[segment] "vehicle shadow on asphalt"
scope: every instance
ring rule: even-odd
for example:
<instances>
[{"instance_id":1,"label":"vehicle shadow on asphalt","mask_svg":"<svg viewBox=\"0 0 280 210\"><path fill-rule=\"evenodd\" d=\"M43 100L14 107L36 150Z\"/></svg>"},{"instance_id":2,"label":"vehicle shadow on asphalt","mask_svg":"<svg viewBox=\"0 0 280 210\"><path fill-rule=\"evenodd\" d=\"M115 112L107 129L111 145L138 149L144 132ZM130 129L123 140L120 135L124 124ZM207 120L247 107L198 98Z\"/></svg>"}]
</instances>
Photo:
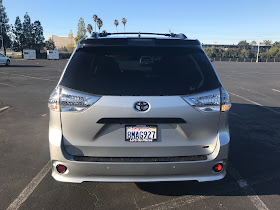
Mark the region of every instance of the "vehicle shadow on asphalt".
<instances>
[{"instance_id":1,"label":"vehicle shadow on asphalt","mask_svg":"<svg viewBox=\"0 0 280 210\"><path fill-rule=\"evenodd\" d=\"M201 209L202 202L196 202L205 199L209 209L218 209L217 205L223 203L230 206L233 209L244 209L247 201L246 195L280 195L280 166L279 162L280 146L280 126L279 116L273 112L256 105L234 103L230 112L229 119L231 135L231 142L229 154L229 160L230 164L254 190L248 193L242 189L233 175L228 169L228 174L223 180L212 182L206 182L200 183L195 181L140 183L117 183L95 182L84 182L80 184L56 182L51 176L51 172L45 177L32 194L22 205L22 209L65 209L66 205L69 209L81 209L81 204L84 209L165 209L171 208L180 209ZM274 196L265 196L261 199L270 197L273 201L264 200L267 204L274 205L276 210L278 199ZM270 109L277 110L277 107L265 107ZM57 200L60 202L53 202Z\"/></svg>"},{"instance_id":2,"label":"vehicle shadow on asphalt","mask_svg":"<svg viewBox=\"0 0 280 210\"><path fill-rule=\"evenodd\" d=\"M257 186L256 194L265 195L280 194L280 165L279 161L280 153L280 115L270 110L278 112L280 107L262 107L257 105L233 103L229 116L229 120L231 137L231 141L229 153L229 163L252 187ZM227 176L221 181L199 183L195 181L179 182L166 182L144 183L136 183L139 189L148 192L159 195L172 196L195 195L227 195L244 196L237 182L236 177L229 172L232 170L227 170Z\"/></svg>"}]
</instances>

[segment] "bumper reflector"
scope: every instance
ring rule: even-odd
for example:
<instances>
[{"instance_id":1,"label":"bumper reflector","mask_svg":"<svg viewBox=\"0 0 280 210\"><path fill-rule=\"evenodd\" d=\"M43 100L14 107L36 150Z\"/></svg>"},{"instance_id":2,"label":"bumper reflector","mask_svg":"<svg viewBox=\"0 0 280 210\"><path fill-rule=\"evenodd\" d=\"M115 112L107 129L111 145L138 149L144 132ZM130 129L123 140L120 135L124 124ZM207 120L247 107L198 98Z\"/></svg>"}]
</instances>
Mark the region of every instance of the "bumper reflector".
<instances>
[{"instance_id":1,"label":"bumper reflector","mask_svg":"<svg viewBox=\"0 0 280 210\"><path fill-rule=\"evenodd\" d=\"M57 171L60 173L65 173L67 169L67 167L63 165L60 164L56 166Z\"/></svg>"},{"instance_id":2,"label":"bumper reflector","mask_svg":"<svg viewBox=\"0 0 280 210\"><path fill-rule=\"evenodd\" d=\"M223 164L219 163L217 164L213 167L213 171L216 172L221 172L223 169Z\"/></svg>"}]
</instances>

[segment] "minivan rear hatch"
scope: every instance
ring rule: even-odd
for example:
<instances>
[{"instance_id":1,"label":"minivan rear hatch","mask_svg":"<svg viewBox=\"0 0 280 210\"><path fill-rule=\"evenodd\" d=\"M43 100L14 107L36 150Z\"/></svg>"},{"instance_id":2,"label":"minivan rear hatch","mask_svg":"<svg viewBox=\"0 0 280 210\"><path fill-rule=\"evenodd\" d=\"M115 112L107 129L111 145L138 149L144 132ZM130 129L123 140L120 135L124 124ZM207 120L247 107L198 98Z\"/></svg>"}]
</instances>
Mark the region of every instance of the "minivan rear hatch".
<instances>
[{"instance_id":1,"label":"minivan rear hatch","mask_svg":"<svg viewBox=\"0 0 280 210\"><path fill-rule=\"evenodd\" d=\"M220 112L202 112L194 108L181 97L186 96L195 96L201 94L219 95L221 85L211 64L202 49L196 46L191 47L157 46L101 46L97 47L85 47L77 50L67 66L59 85L65 91L70 90L71 94L80 93L90 96L100 97L97 101L87 109L81 112L61 111L61 118L64 146L68 154L76 156L103 157L178 157L206 155L212 153L216 145ZM137 129L141 126L145 128L149 127L157 131L155 141L127 141L128 129ZM136 103L145 102L149 108L143 111L137 110Z\"/></svg>"}]
</instances>

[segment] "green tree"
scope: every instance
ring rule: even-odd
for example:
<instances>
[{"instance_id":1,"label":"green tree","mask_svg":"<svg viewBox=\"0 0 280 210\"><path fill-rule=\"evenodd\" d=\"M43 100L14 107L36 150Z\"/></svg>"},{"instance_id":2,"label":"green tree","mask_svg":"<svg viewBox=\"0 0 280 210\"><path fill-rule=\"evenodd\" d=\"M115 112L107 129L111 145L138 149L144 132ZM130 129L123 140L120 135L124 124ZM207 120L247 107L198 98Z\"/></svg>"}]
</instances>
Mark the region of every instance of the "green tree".
<instances>
[{"instance_id":1,"label":"green tree","mask_svg":"<svg viewBox=\"0 0 280 210\"><path fill-rule=\"evenodd\" d=\"M241 41L238 43L238 46L240 50L245 49L246 50L250 50L250 46L248 42L245 40Z\"/></svg>"},{"instance_id":2,"label":"green tree","mask_svg":"<svg viewBox=\"0 0 280 210\"><path fill-rule=\"evenodd\" d=\"M277 41L273 43L272 47L276 47L280 48L280 42L278 41Z\"/></svg>"},{"instance_id":3,"label":"green tree","mask_svg":"<svg viewBox=\"0 0 280 210\"><path fill-rule=\"evenodd\" d=\"M263 41L265 45L271 45L272 43L272 41L270 40L265 40Z\"/></svg>"},{"instance_id":4,"label":"green tree","mask_svg":"<svg viewBox=\"0 0 280 210\"><path fill-rule=\"evenodd\" d=\"M276 59L280 58L280 41L278 46L277 43L271 47L268 51L261 53L260 52L260 57L263 58L276 58Z\"/></svg>"},{"instance_id":5,"label":"green tree","mask_svg":"<svg viewBox=\"0 0 280 210\"><path fill-rule=\"evenodd\" d=\"M249 44L252 45L257 45L256 41L253 41Z\"/></svg>"},{"instance_id":6,"label":"green tree","mask_svg":"<svg viewBox=\"0 0 280 210\"><path fill-rule=\"evenodd\" d=\"M221 48L213 47L207 47L209 48L204 48L205 53L206 53L209 58L222 57L223 50Z\"/></svg>"},{"instance_id":7,"label":"green tree","mask_svg":"<svg viewBox=\"0 0 280 210\"><path fill-rule=\"evenodd\" d=\"M210 58L216 57L215 55L214 57L213 50L211 47L206 47L208 48L204 48L204 50L207 56Z\"/></svg>"},{"instance_id":8,"label":"green tree","mask_svg":"<svg viewBox=\"0 0 280 210\"><path fill-rule=\"evenodd\" d=\"M80 39L85 38L86 36L86 30L84 20L82 17L79 19L78 25L77 36L75 38L76 43L78 43Z\"/></svg>"},{"instance_id":9,"label":"green tree","mask_svg":"<svg viewBox=\"0 0 280 210\"><path fill-rule=\"evenodd\" d=\"M238 58L239 56L240 50L235 48L228 48L225 52L225 53L224 57L229 58Z\"/></svg>"},{"instance_id":10,"label":"green tree","mask_svg":"<svg viewBox=\"0 0 280 210\"><path fill-rule=\"evenodd\" d=\"M96 28L98 17L95 13L93 16L93 20L95 23L95 34L96 32Z\"/></svg>"},{"instance_id":11,"label":"green tree","mask_svg":"<svg viewBox=\"0 0 280 210\"><path fill-rule=\"evenodd\" d=\"M20 19L17 15L14 26L12 28L13 37L12 46L12 50L16 51L14 52L19 52L21 51L23 58L23 48L24 40L23 27Z\"/></svg>"},{"instance_id":12,"label":"green tree","mask_svg":"<svg viewBox=\"0 0 280 210\"><path fill-rule=\"evenodd\" d=\"M114 22L115 27L116 25L116 30L118 34L118 29L117 28L119 24L118 20L115 19Z\"/></svg>"},{"instance_id":13,"label":"green tree","mask_svg":"<svg viewBox=\"0 0 280 210\"><path fill-rule=\"evenodd\" d=\"M35 21L32 25L32 41L33 49L35 49L38 54L42 48L43 50L44 44L43 28L42 26L40 22L40 21L36 20L38 21Z\"/></svg>"},{"instance_id":14,"label":"green tree","mask_svg":"<svg viewBox=\"0 0 280 210\"><path fill-rule=\"evenodd\" d=\"M68 36L70 38L74 38L73 35L72 29L71 31L70 29Z\"/></svg>"},{"instance_id":15,"label":"green tree","mask_svg":"<svg viewBox=\"0 0 280 210\"><path fill-rule=\"evenodd\" d=\"M105 33L106 35L107 31L105 30L104 30L100 33Z\"/></svg>"},{"instance_id":16,"label":"green tree","mask_svg":"<svg viewBox=\"0 0 280 210\"><path fill-rule=\"evenodd\" d=\"M242 58L249 58L250 56L250 50L246 49L242 49L241 51L240 49L239 56L237 57Z\"/></svg>"},{"instance_id":17,"label":"green tree","mask_svg":"<svg viewBox=\"0 0 280 210\"><path fill-rule=\"evenodd\" d=\"M55 48L55 44L53 40L51 39L46 41L45 42L45 46L46 50L54 50Z\"/></svg>"},{"instance_id":18,"label":"green tree","mask_svg":"<svg viewBox=\"0 0 280 210\"><path fill-rule=\"evenodd\" d=\"M66 45L66 49L68 53L69 51L71 54L74 50L76 48L72 45L74 44L69 43Z\"/></svg>"},{"instance_id":19,"label":"green tree","mask_svg":"<svg viewBox=\"0 0 280 210\"><path fill-rule=\"evenodd\" d=\"M218 48L210 47L206 47L208 48L204 48L205 53L206 53L209 58L214 58L218 57L217 54L217 50L216 49Z\"/></svg>"},{"instance_id":20,"label":"green tree","mask_svg":"<svg viewBox=\"0 0 280 210\"><path fill-rule=\"evenodd\" d=\"M74 49L75 47L75 46L73 34L72 30L71 29L68 35L69 40L70 38L70 42L68 48L71 49L69 48ZM68 52L67 45L66 47L66 48Z\"/></svg>"},{"instance_id":21,"label":"green tree","mask_svg":"<svg viewBox=\"0 0 280 210\"><path fill-rule=\"evenodd\" d=\"M125 26L127 22L127 19L126 18L122 18L122 22L124 26L124 34L125 32Z\"/></svg>"},{"instance_id":22,"label":"green tree","mask_svg":"<svg viewBox=\"0 0 280 210\"><path fill-rule=\"evenodd\" d=\"M2 0L0 0L0 16L1 38L1 47L3 47L4 51L5 56L6 54L6 50L8 46L9 48L11 44L11 40L9 35L10 29L10 25L8 24L9 20L6 13L5 8L3 5Z\"/></svg>"},{"instance_id":23,"label":"green tree","mask_svg":"<svg viewBox=\"0 0 280 210\"><path fill-rule=\"evenodd\" d=\"M91 24L88 24L87 27L87 32L91 35L93 29Z\"/></svg>"},{"instance_id":24,"label":"green tree","mask_svg":"<svg viewBox=\"0 0 280 210\"><path fill-rule=\"evenodd\" d=\"M32 26L30 17L27 12L24 16L23 27L23 33L24 37L23 44L23 48L31 49L31 48L33 44L33 43Z\"/></svg>"}]
</instances>

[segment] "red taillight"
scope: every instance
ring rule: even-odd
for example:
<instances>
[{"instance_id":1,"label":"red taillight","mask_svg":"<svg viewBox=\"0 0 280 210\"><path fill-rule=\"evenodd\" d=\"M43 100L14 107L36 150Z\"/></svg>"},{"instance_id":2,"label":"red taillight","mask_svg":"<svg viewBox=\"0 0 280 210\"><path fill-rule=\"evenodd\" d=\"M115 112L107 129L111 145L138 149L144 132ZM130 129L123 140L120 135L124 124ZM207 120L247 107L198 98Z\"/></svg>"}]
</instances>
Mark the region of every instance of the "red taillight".
<instances>
[{"instance_id":1,"label":"red taillight","mask_svg":"<svg viewBox=\"0 0 280 210\"><path fill-rule=\"evenodd\" d=\"M51 94L48 101L48 106L50 109L50 110L54 111L58 111L56 112L60 111L59 102L59 88L55 88L53 92Z\"/></svg>"},{"instance_id":2,"label":"red taillight","mask_svg":"<svg viewBox=\"0 0 280 210\"><path fill-rule=\"evenodd\" d=\"M216 172L221 172L223 169L223 164L219 163L217 164L213 167L213 171Z\"/></svg>"},{"instance_id":3,"label":"red taillight","mask_svg":"<svg viewBox=\"0 0 280 210\"><path fill-rule=\"evenodd\" d=\"M101 97L88 95L76 92L63 88L61 88L57 87L51 94L49 98L48 105L49 106L50 110L59 112L59 111L63 112L67 111L68 112L80 112L85 110L95 103Z\"/></svg>"},{"instance_id":4,"label":"red taillight","mask_svg":"<svg viewBox=\"0 0 280 210\"><path fill-rule=\"evenodd\" d=\"M221 87L221 111L224 112L229 111L229 110L231 107L231 103L230 98L228 94L223 87L222 89Z\"/></svg>"},{"instance_id":5,"label":"red taillight","mask_svg":"<svg viewBox=\"0 0 280 210\"><path fill-rule=\"evenodd\" d=\"M67 169L67 167L63 165L59 164L61 165L57 165L56 168L59 173L65 173Z\"/></svg>"},{"instance_id":6,"label":"red taillight","mask_svg":"<svg viewBox=\"0 0 280 210\"><path fill-rule=\"evenodd\" d=\"M220 112L220 100L221 102L220 96L220 92L219 88L214 90L189 96L183 97L183 99L187 102L194 108L202 112Z\"/></svg>"}]
</instances>

